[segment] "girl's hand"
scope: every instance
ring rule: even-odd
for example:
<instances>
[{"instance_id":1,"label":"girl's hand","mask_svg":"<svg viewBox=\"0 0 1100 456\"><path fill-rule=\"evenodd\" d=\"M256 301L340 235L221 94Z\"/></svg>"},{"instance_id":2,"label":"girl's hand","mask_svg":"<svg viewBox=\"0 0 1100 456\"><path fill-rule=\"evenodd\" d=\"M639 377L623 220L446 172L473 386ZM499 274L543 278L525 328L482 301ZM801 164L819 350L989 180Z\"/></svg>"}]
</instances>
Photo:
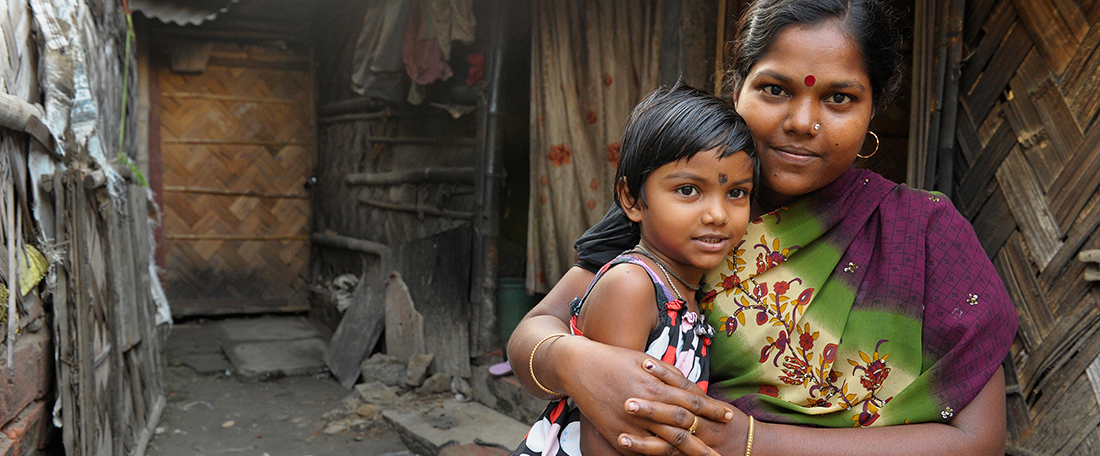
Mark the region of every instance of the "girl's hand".
<instances>
[{"instance_id":1,"label":"girl's hand","mask_svg":"<svg viewBox=\"0 0 1100 456\"><path fill-rule=\"evenodd\" d=\"M633 452L642 452L632 448L625 448L620 444L622 435L661 435L679 443L678 447L694 456L716 453L697 439L686 439L692 435L687 431L696 416L700 417L699 427L704 426L704 421L714 424L727 422L734 417L734 410L727 404L708 397L692 382L683 377L675 368L638 351L620 348L591 341L583 337L568 337L557 340L554 345L555 359L572 368L569 372L558 372L564 388L596 429L616 447ZM663 411L673 411L671 416L650 415L637 408L641 403L656 405ZM601 360L597 364L590 360Z\"/></svg>"}]
</instances>

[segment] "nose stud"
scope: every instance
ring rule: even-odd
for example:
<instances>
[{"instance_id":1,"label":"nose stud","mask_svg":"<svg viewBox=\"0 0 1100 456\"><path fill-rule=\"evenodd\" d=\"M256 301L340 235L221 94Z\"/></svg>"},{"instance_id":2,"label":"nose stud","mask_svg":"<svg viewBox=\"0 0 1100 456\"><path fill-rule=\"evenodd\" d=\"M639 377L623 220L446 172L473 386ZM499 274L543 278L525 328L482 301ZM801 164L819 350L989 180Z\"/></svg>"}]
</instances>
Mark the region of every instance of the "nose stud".
<instances>
[{"instance_id":1,"label":"nose stud","mask_svg":"<svg viewBox=\"0 0 1100 456\"><path fill-rule=\"evenodd\" d=\"M820 130L820 125L819 123L815 123L813 126L813 129L815 132Z\"/></svg>"}]
</instances>

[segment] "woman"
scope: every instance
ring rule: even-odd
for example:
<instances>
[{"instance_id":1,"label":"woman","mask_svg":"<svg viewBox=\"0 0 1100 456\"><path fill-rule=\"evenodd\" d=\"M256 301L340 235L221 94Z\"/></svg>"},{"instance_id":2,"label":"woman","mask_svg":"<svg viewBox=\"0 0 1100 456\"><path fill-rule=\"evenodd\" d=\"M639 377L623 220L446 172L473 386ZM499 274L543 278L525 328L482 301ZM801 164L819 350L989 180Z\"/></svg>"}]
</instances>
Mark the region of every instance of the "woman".
<instances>
[{"instance_id":1,"label":"woman","mask_svg":"<svg viewBox=\"0 0 1100 456\"><path fill-rule=\"evenodd\" d=\"M582 337L556 337L531 350L548 335L567 332L568 300L582 292L593 275L586 268L631 247L638 237L612 213L577 242L579 261L517 328L509 344L510 359L528 361L527 369L515 368L521 381L534 393L549 399L548 391L569 395L604 437L624 451L657 455L678 450L689 455L718 454L1003 454L1005 427L1003 361L1016 329L1016 317L1003 286L970 227L944 197L892 184L871 172L851 168L867 138L870 119L888 103L900 78L900 60L888 10L876 0L763 0L752 4L741 21L729 77L733 102L755 137L761 162L761 188L753 205L754 223L725 266L709 272L702 293L709 304L708 321L719 331L711 347L711 395L724 401L709 398L667 366L645 356L595 343Z\"/></svg>"}]
</instances>

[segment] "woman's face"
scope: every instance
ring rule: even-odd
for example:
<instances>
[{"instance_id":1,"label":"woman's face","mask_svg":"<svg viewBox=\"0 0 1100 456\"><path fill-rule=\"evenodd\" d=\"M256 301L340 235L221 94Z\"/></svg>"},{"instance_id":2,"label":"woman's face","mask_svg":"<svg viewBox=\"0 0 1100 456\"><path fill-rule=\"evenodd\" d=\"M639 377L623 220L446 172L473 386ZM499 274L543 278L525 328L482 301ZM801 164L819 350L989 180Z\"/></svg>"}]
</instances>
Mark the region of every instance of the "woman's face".
<instances>
[{"instance_id":1,"label":"woman's face","mask_svg":"<svg viewBox=\"0 0 1100 456\"><path fill-rule=\"evenodd\" d=\"M851 166L865 139L868 125L873 113L872 89L859 49L834 21L810 26L795 24L780 32L765 54L750 70L736 98L736 109L743 116L757 143L761 167L761 199L765 210L771 210L800 196L819 189L832 182Z\"/></svg>"}]
</instances>

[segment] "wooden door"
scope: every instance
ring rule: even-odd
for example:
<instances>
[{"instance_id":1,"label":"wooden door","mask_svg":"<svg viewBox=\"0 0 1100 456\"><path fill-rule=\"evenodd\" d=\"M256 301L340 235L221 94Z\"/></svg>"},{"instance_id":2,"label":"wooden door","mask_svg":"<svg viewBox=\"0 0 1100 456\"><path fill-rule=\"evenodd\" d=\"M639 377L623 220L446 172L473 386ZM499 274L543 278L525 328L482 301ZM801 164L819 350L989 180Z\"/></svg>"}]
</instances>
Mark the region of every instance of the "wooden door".
<instances>
[{"instance_id":1,"label":"wooden door","mask_svg":"<svg viewBox=\"0 0 1100 456\"><path fill-rule=\"evenodd\" d=\"M1068 0L984 0L965 3L961 73L957 73L959 99L955 159L955 205L972 220L979 238L1004 279L1020 318L1020 326L1007 368L1009 454L1096 454L1100 449L1100 330L1100 288L1085 281L1077 253L1100 245L1100 122L1096 122L1100 113L1100 2Z\"/></svg>"},{"instance_id":2,"label":"wooden door","mask_svg":"<svg viewBox=\"0 0 1100 456\"><path fill-rule=\"evenodd\" d=\"M219 43L215 44L204 69L199 73L178 73L169 68L157 69L160 125L160 149L163 162L163 236L167 294L175 316L308 310L306 298L310 218L310 201L304 185L312 172L314 151L311 58L284 49Z\"/></svg>"}]
</instances>

